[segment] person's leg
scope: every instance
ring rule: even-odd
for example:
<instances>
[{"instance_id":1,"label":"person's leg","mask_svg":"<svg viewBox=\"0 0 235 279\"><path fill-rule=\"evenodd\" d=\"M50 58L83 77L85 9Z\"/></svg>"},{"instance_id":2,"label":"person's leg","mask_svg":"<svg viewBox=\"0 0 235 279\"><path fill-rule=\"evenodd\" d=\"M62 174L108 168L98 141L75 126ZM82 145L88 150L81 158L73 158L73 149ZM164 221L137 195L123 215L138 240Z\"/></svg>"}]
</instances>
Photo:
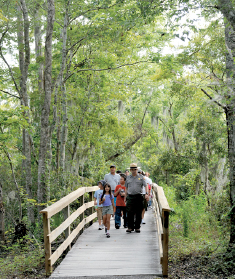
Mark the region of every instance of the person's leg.
<instances>
[{"instance_id":1,"label":"person's leg","mask_svg":"<svg viewBox=\"0 0 235 279\"><path fill-rule=\"evenodd\" d=\"M142 195L136 195L135 204L136 217L135 228L137 231L141 228L140 227L142 217L143 203L143 199Z\"/></svg>"},{"instance_id":2,"label":"person's leg","mask_svg":"<svg viewBox=\"0 0 235 279\"><path fill-rule=\"evenodd\" d=\"M110 229L110 224L111 214L107 214L106 217L106 225L108 232Z\"/></svg>"},{"instance_id":3,"label":"person's leg","mask_svg":"<svg viewBox=\"0 0 235 279\"><path fill-rule=\"evenodd\" d=\"M122 208L123 214L124 224L124 228L128 227L127 226L127 217L126 208L124 205Z\"/></svg>"},{"instance_id":4,"label":"person's leg","mask_svg":"<svg viewBox=\"0 0 235 279\"><path fill-rule=\"evenodd\" d=\"M143 209L142 212L142 219L144 219L145 209Z\"/></svg>"},{"instance_id":5,"label":"person's leg","mask_svg":"<svg viewBox=\"0 0 235 279\"><path fill-rule=\"evenodd\" d=\"M116 206L115 222L115 226L117 229L117 225L119 228L121 225L121 207L120 206Z\"/></svg>"},{"instance_id":6,"label":"person's leg","mask_svg":"<svg viewBox=\"0 0 235 279\"><path fill-rule=\"evenodd\" d=\"M126 207L127 213L128 227L128 231L134 229L134 209L133 196L128 196Z\"/></svg>"},{"instance_id":7,"label":"person's leg","mask_svg":"<svg viewBox=\"0 0 235 279\"><path fill-rule=\"evenodd\" d=\"M97 209L97 214L99 226L99 230L102 230L102 209L103 208L99 207Z\"/></svg>"},{"instance_id":8,"label":"person's leg","mask_svg":"<svg viewBox=\"0 0 235 279\"><path fill-rule=\"evenodd\" d=\"M145 212L146 210L147 212L147 199L146 201L145 196L143 196L143 206L142 215L142 219L141 223L144 224L145 224L144 216Z\"/></svg>"},{"instance_id":9,"label":"person's leg","mask_svg":"<svg viewBox=\"0 0 235 279\"><path fill-rule=\"evenodd\" d=\"M105 233L107 233L107 223L106 225L107 219L107 214L105 215L103 215L103 223L105 227Z\"/></svg>"}]
</instances>

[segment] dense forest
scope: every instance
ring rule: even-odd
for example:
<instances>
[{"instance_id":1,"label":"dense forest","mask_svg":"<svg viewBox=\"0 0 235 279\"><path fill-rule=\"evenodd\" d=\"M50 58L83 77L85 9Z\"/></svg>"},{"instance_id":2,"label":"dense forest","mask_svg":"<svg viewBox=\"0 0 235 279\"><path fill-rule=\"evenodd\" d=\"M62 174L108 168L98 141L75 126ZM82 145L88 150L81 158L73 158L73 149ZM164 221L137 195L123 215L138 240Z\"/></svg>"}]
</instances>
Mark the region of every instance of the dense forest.
<instances>
[{"instance_id":1,"label":"dense forest","mask_svg":"<svg viewBox=\"0 0 235 279\"><path fill-rule=\"evenodd\" d=\"M108 173L110 164L115 163L123 172L131 162L137 162L142 169L150 172L153 181L164 187L172 212L170 218L170 278L186 278L174 267L183 263L197 265L197 274L213 274L211 278L234 278L235 209L235 0L150 1L124 0L90 0L84 1L24 0L10 1L0 0L0 219L0 260L1 278L43 278L43 243L42 220L39 211L79 187L94 185ZM24 237L17 235L15 228L20 225L25 229ZM189 278L205 278L201 275Z\"/></svg>"}]
</instances>

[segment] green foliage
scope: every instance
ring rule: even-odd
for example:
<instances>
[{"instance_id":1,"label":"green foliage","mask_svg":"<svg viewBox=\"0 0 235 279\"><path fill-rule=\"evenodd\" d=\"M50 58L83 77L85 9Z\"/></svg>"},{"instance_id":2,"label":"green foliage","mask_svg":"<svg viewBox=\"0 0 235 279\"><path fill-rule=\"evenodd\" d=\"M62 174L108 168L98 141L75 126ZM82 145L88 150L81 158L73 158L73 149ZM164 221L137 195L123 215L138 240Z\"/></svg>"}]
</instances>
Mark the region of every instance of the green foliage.
<instances>
[{"instance_id":1,"label":"green foliage","mask_svg":"<svg viewBox=\"0 0 235 279\"><path fill-rule=\"evenodd\" d=\"M225 251L224 246L228 239L228 233L225 235L220 222L216 219L212 210L208 208L206 196L203 192L198 196L191 196L187 201L176 202L175 189L165 185L164 190L169 204L173 207L175 213L170 215L170 261L175 262L192 253L198 254L207 252L209 256L215 251L220 253Z\"/></svg>"},{"instance_id":2,"label":"green foliage","mask_svg":"<svg viewBox=\"0 0 235 279\"><path fill-rule=\"evenodd\" d=\"M44 252L38 245L35 241L27 237L22 241L25 243L23 246L18 243L15 244L10 247L5 247L1 246L1 249L8 249L7 256L3 256L6 254L6 250L0 258L1 279L5 279L10 278L16 276L20 278L24 278L29 275L33 274L37 274L37 270L41 269L44 262Z\"/></svg>"}]
</instances>

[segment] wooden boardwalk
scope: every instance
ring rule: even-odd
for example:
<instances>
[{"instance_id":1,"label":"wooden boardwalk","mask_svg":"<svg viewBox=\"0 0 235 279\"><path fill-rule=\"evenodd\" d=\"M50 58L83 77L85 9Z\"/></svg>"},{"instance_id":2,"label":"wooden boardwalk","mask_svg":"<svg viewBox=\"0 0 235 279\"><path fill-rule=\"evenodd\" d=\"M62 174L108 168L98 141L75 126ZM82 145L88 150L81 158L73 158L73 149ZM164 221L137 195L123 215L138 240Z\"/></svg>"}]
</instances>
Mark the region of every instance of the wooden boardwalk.
<instances>
[{"instance_id":1,"label":"wooden boardwalk","mask_svg":"<svg viewBox=\"0 0 235 279\"><path fill-rule=\"evenodd\" d=\"M110 239L106 238L104 231L105 230L99 231L97 222L87 229L84 232L79 238L60 265L55 269L50 278L50 279L63 278L95 277L100 278L109 278L117 276L123 277L130 276L140 276L140 278L145 278L148 274L152 278L162 275L162 269L160 263L158 240L156 225L153 212L151 209L146 212L145 217L146 224L142 225L140 234L133 232L129 235L123 227L118 230L114 228L114 220L111 221Z\"/></svg>"}]
</instances>

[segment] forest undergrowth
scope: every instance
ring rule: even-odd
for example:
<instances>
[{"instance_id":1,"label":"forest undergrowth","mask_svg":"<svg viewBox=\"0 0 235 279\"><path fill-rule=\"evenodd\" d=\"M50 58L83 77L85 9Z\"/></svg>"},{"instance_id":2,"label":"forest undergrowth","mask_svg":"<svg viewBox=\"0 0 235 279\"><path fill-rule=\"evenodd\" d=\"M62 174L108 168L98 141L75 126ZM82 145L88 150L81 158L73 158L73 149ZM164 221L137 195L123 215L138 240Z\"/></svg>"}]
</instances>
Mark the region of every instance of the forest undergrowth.
<instances>
[{"instance_id":1,"label":"forest undergrowth","mask_svg":"<svg viewBox=\"0 0 235 279\"><path fill-rule=\"evenodd\" d=\"M234 248L228 253L228 246L229 238L228 229L225 225L226 223L224 219L229 218L225 213L219 221L215 213L215 210L208 206L208 202L203 192L198 196L192 196L188 199L183 201L176 201L175 188L166 186L164 189L166 195L172 211L170 216L169 257L169 279L181 278L184 279L193 278L208 279L206 278L221 279L230 279L235 278L235 267L234 263L235 255Z\"/></svg>"}]
</instances>

